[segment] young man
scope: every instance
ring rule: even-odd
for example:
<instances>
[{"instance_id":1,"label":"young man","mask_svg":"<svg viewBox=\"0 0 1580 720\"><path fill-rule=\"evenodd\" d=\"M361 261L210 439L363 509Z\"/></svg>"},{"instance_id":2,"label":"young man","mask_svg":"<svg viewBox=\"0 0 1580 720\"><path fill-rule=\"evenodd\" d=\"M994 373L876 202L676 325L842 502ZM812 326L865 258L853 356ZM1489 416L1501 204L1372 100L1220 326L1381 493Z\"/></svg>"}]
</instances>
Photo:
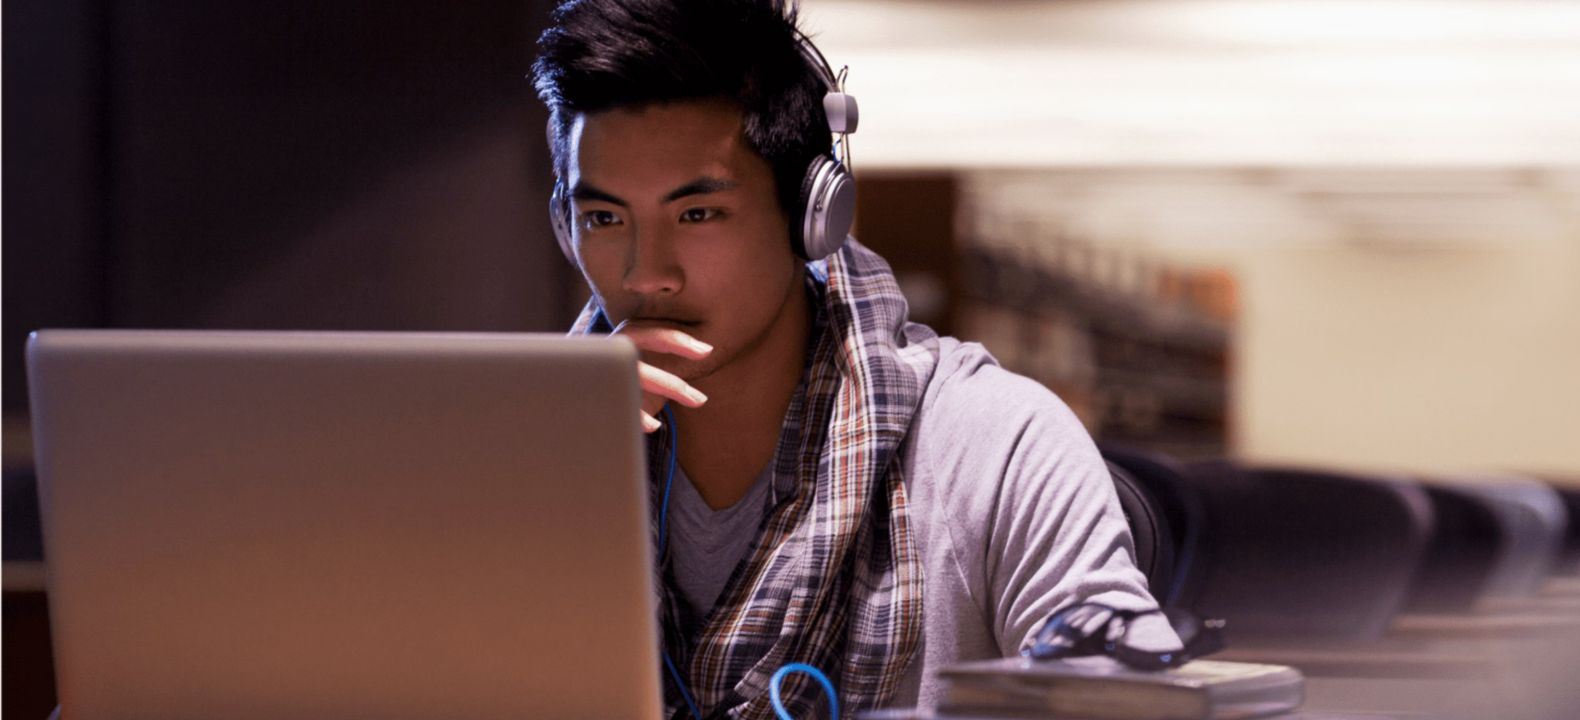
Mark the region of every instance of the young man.
<instances>
[{"instance_id":1,"label":"young man","mask_svg":"<svg viewBox=\"0 0 1580 720\"><path fill-rule=\"evenodd\" d=\"M832 137L822 101L832 81L794 25L794 10L766 0L579 0L558 8L534 68L537 90L552 112L549 130L558 182L552 209L563 244L594 292L573 333L619 333L637 345L654 480L668 707L672 714L769 718L768 679L788 662L820 667L837 687L843 711L882 706L930 705L936 692L932 671L953 661L1015 655L1053 610L1087 599L1133 609L1152 608L1107 471L1091 441L1067 406L1040 385L999 368L986 351L906 321L906 305L885 262L853 240L819 262L807 261L802 186L811 164L831 155ZM794 674L783 685L791 709L827 712L819 685Z\"/></svg>"}]
</instances>

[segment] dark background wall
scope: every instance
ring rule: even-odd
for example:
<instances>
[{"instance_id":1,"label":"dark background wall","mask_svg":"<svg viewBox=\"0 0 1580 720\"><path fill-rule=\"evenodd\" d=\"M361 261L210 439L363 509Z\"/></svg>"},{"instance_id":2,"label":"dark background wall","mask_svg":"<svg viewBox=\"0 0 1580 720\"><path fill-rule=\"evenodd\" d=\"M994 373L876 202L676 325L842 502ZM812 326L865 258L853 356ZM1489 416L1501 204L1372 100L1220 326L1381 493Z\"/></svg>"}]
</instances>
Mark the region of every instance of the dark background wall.
<instances>
[{"instance_id":1,"label":"dark background wall","mask_svg":"<svg viewBox=\"0 0 1580 720\"><path fill-rule=\"evenodd\" d=\"M545 213L549 183L542 110L525 78L549 4L540 0L410 3L335 0L247 3L26 0L3 5L3 335L0 339L5 441L4 715L43 718L55 701L30 462L23 349L28 332L43 327L246 328L524 331L561 329L574 317L575 279L551 239Z\"/></svg>"},{"instance_id":2,"label":"dark background wall","mask_svg":"<svg viewBox=\"0 0 1580 720\"><path fill-rule=\"evenodd\" d=\"M543 142L543 112L526 77L547 2L385 3L362 1L256 3L37 1L4 6L4 410L10 416L26 411L22 351L27 332L45 326L463 330L547 330L565 324L571 279L548 234L544 211L549 172Z\"/></svg>"}]
</instances>

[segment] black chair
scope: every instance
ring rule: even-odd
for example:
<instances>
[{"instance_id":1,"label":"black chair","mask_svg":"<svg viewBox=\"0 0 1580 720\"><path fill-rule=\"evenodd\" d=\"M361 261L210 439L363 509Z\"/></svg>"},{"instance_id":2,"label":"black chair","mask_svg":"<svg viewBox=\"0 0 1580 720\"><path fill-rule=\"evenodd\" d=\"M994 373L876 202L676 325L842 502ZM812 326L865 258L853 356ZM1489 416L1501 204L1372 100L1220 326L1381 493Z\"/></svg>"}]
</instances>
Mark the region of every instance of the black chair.
<instances>
[{"instance_id":1,"label":"black chair","mask_svg":"<svg viewBox=\"0 0 1580 720\"><path fill-rule=\"evenodd\" d=\"M1507 598L1528 597L1538 592L1559 561L1568 522L1568 514L1561 496L1546 484L1521 476L1462 476L1437 482L1475 495L1487 501L1494 513L1506 539L1483 594L1488 597Z\"/></svg>"},{"instance_id":2,"label":"black chair","mask_svg":"<svg viewBox=\"0 0 1580 720\"><path fill-rule=\"evenodd\" d=\"M1402 606L1431 534L1433 518L1430 500L1418 484L1404 479L1366 477L1302 470L1241 467L1225 461L1188 465L1187 474L1202 500L1205 516L1202 539L1202 586L1189 608L1202 616L1226 618L1232 640L1320 639L1342 641L1372 640L1380 637Z\"/></svg>"},{"instance_id":3,"label":"black chair","mask_svg":"<svg viewBox=\"0 0 1580 720\"><path fill-rule=\"evenodd\" d=\"M1146 577L1149 591L1160 604L1166 605L1165 595L1172 583L1175 551L1168 519L1160 510L1148 491L1123 467L1109 461L1108 466L1120 504L1130 528L1136 552L1136 565Z\"/></svg>"},{"instance_id":4,"label":"black chair","mask_svg":"<svg viewBox=\"0 0 1580 720\"><path fill-rule=\"evenodd\" d=\"M1157 552L1167 565L1167 572L1149 573L1149 585L1156 599L1166 607L1189 607L1200 587L1200 574L1195 570L1199 565L1201 531L1204 521L1204 511L1181 467L1166 456L1103 443L1100 450L1111 467L1118 467L1136 483L1151 512L1158 520L1147 523L1168 539Z\"/></svg>"},{"instance_id":5,"label":"black chair","mask_svg":"<svg viewBox=\"0 0 1580 720\"><path fill-rule=\"evenodd\" d=\"M1580 481L1561 482L1553 479L1543 478L1556 491L1564 503L1568 517L1568 524L1561 547L1559 558L1554 574L1569 576L1580 575Z\"/></svg>"},{"instance_id":6,"label":"black chair","mask_svg":"<svg viewBox=\"0 0 1580 720\"><path fill-rule=\"evenodd\" d=\"M1490 500L1460 488L1426 483L1423 487L1432 503L1435 522L1422 562L1406 601L1406 611L1422 613L1453 613L1470 611L1485 592L1509 544L1508 531L1502 524Z\"/></svg>"}]
</instances>

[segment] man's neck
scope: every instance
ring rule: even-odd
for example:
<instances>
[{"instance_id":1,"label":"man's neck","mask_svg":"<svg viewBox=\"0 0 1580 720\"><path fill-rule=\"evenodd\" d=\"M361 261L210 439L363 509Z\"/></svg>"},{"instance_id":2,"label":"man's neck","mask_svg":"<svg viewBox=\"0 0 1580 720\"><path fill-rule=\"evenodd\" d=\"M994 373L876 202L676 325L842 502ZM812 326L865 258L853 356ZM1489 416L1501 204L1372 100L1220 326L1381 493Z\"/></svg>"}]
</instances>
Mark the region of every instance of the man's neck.
<instances>
[{"instance_id":1,"label":"man's neck","mask_svg":"<svg viewBox=\"0 0 1580 720\"><path fill-rule=\"evenodd\" d=\"M731 506L740 500L773 457L779 441L786 412L802 376L811 326L811 312L804 283L794 283L780 317L755 346L747 349L733 361L694 384L710 398L701 408L684 408L673 404L681 442L678 460L702 498L714 510Z\"/></svg>"}]
</instances>

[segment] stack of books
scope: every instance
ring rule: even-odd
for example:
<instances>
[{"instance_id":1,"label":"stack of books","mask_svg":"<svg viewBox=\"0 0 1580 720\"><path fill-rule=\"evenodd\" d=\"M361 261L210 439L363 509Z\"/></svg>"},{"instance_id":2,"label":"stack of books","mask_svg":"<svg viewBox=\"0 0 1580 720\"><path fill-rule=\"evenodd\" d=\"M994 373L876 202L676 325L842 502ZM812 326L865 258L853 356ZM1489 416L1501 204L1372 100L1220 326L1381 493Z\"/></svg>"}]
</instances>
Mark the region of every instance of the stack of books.
<instances>
[{"instance_id":1,"label":"stack of books","mask_svg":"<svg viewBox=\"0 0 1580 720\"><path fill-rule=\"evenodd\" d=\"M959 663L939 671L946 687L937 708L937 718L1084 718L1088 720L1204 720L1266 717L1296 710L1303 701L1304 679L1298 670L1284 666L1196 659L1176 669L1154 672L1132 670L1107 657L1084 657L1044 661L1015 658Z\"/></svg>"}]
</instances>

